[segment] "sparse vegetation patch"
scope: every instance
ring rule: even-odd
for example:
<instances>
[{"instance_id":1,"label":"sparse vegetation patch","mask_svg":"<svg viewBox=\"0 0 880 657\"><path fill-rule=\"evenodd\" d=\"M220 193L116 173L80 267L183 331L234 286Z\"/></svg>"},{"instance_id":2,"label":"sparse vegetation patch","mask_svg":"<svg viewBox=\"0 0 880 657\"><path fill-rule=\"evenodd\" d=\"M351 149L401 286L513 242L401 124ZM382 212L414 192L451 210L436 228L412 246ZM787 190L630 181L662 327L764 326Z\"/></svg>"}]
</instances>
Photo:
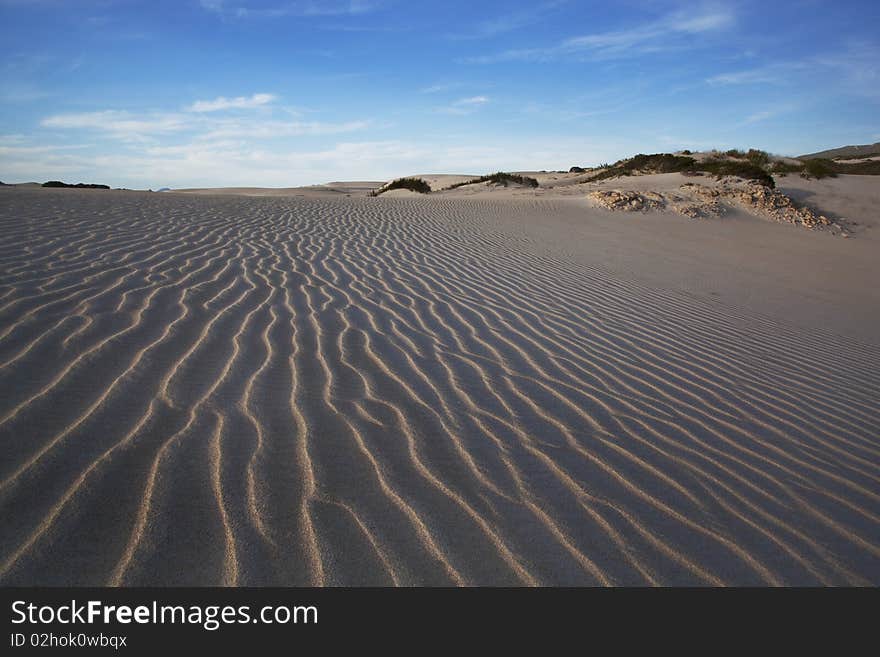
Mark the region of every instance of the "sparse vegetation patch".
<instances>
[{"instance_id":1,"label":"sparse vegetation patch","mask_svg":"<svg viewBox=\"0 0 880 657\"><path fill-rule=\"evenodd\" d=\"M837 173L834 161L821 158L815 158L805 161L801 173L802 177L819 179L827 177L836 177Z\"/></svg>"},{"instance_id":2,"label":"sparse vegetation patch","mask_svg":"<svg viewBox=\"0 0 880 657\"><path fill-rule=\"evenodd\" d=\"M775 188L775 181L771 175L765 169L750 162L745 162L733 160L707 160L696 165L695 169L701 171L713 174L719 178L726 176L733 176L749 180L753 180L769 188Z\"/></svg>"},{"instance_id":3,"label":"sparse vegetation patch","mask_svg":"<svg viewBox=\"0 0 880 657\"><path fill-rule=\"evenodd\" d=\"M847 163L833 162L833 168L834 172L839 174L862 175L880 175L880 161L876 160L864 160L866 161L855 163Z\"/></svg>"},{"instance_id":4,"label":"sparse vegetation patch","mask_svg":"<svg viewBox=\"0 0 880 657\"><path fill-rule=\"evenodd\" d=\"M613 165L609 166L588 179L592 182L623 175L627 176L636 173L663 173L682 172L690 169L697 163L693 157L679 156L665 153L663 154L639 154L631 158L619 161Z\"/></svg>"},{"instance_id":5,"label":"sparse vegetation patch","mask_svg":"<svg viewBox=\"0 0 880 657\"><path fill-rule=\"evenodd\" d=\"M487 183L504 186L505 187L512 183L534 188L540 186L536 178L503 172L497 172L492 174L453 184L446 188L449 190L472 184Z\"/></svg>"},{"instance_id":6,"label":"sparse vegetation patch","mask_svg":"<svg viewBox=\"0 0 880 657\"><path fill-rule=\"evenodd\" d=\"M427 182L420 178L400 178L388 183L380 188L372 191L369 195L375 197L383 193L396 189L405 189L419 193L426 194L432 191L430 186Z\"/></svg>"},{"instance_id":7,"label":"sparse vegetation patch","mask_svg":"<svg viewBox=\"0 0 880 657\"><path fill-rule=\"evenodd\" d=\"M766 151L755 149L750 149L746 154L746 159L751 163L762 168L767 167L770 163L770 156Z\"/></svg>"},{"instance_id":8,"label":"sparse vegetation patch","mask_svg":"<svg viewBox=\"0 0 880 657\"><path fill-rule=\"evenodd\" d=\"M65 183L61 181L48 181L42 184L42 187L51 188L70 188L93 189L110 189L109 185L95 184L87 184L83 183L71 184Z\"/></svg>"},{"instance_id":9,"label":"sparse vegetation patch","mask_svg":"<svg viewBox=\"0 0 880 657\"><path fill-rule=\"evenodd\" d=\"M719 177L728 176L735 176L749 180L754 180L771 188L775 187L775 182L770 174L761 166L747 160L747 154L737 150L741 154L743 159L723 159L723 156L698 162L695 158L668 154L637 155L632 158L620 161L589 178L590 182L621 176L627 176L639 173L669 173L678 172L686 175L701 172L713 174ZM769 159L768 155L762 151L751 151L755 160Z\"/></svg>"}]
</instances>

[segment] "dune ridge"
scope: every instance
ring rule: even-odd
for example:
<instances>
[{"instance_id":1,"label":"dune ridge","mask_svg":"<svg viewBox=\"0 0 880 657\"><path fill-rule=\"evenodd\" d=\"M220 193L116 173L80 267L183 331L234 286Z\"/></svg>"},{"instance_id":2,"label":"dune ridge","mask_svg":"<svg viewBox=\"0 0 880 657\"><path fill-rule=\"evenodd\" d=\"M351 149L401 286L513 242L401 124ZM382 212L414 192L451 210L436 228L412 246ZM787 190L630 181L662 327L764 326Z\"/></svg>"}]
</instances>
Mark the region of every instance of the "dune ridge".
<instances>
[{"instance_id":1,"label":"dune ridge","mask_svg":"<svg viewBox=\"0 0 880 657\"><path fill-rule=\"evenodd\" d=\"M538 217L554 212L561 201L532 199L506 203L483 199L258 198L71 192L17 191L0 199L0 436L6 455L0 466L0 583L103 585L342 585L880 584L880 345L818 328L810 330L730 304L652 285L575 260L508 226L509 217Z\"/></svg>"}]
</instances>

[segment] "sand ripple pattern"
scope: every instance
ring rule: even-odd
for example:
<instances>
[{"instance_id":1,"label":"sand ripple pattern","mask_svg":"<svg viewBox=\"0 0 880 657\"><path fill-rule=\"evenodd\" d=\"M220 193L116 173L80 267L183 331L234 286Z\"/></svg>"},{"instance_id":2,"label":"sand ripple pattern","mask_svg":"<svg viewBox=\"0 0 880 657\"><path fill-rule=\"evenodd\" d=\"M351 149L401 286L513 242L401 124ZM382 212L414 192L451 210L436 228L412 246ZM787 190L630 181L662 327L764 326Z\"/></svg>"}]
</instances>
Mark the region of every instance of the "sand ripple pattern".
<instances>
[{"instance_id":1,"label":"sand ripple pattern","mask_svg":"<svg viewBox=\"0 0 880 657\"><path fill-rule=\"evenodd\" d=\"M801 330L714 301L658 289L576 262L517 233L507 221L514 214L554 212L552 201L506 203L472 200L236 198L42 192L6 194L0 200L0 584L227 585L409 585L880 584L880 347Z\"/></svg>"}]
</instances>

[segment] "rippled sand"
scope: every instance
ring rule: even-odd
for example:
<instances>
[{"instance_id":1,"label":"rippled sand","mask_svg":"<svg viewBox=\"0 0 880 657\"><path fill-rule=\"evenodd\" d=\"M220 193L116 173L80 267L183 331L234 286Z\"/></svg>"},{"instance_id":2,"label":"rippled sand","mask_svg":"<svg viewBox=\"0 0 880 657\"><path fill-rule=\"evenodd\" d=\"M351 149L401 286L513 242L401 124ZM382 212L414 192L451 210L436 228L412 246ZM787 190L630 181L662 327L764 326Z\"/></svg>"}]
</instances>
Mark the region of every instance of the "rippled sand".
<instances>
[{"instance_id":1,"label":"rippled sand","mask_svg":"<svg viewBox=\"0 0 880 657\"><path fill-rule=\"evenodd\" d=\"M0 584L303 585L880 584L880 346L868 326L861 332L809 310L809 299L824 292L767 283L766 295L808 308L801 316L736 302L750 284L748 267L706 271L723 292L673 284L674 247L658 252L671 223L657 226L636 249L612 228L571 229L586 206L542 200L248 198L33 190L0 194ZM640 252L659 254L655 273L634 266ZM829 249L859 249L828 238ZM798 234L799 245L824 237ZM778 237L781 226L758 226Z\"/></svg>"}]
</instances>

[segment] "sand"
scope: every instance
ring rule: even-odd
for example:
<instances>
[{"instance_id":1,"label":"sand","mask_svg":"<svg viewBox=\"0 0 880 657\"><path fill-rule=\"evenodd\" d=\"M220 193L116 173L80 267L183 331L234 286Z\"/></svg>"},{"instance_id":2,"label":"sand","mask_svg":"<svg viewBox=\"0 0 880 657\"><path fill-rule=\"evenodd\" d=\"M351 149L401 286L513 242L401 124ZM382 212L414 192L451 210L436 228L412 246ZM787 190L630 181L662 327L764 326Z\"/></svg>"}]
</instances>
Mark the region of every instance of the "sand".
<instances>
[{"instance_id":1,"label":"sand","mask_svg":"<svg viewBox=\"0 0 880 657\"><path fill-rule=\"evenodd\" d=\"M646 585L880 584L880 345L875 182L849 177L813 183L790 177L781 186L861 223L862 231L843 239L734 212L717 220L694 220L669 213L613 213L591 207L581 195L524 195L523 189L413 198L364 198L333 192L306 197L7 189L0 191L0 474L0 585Z\"/></svg>"}]
</instances>

